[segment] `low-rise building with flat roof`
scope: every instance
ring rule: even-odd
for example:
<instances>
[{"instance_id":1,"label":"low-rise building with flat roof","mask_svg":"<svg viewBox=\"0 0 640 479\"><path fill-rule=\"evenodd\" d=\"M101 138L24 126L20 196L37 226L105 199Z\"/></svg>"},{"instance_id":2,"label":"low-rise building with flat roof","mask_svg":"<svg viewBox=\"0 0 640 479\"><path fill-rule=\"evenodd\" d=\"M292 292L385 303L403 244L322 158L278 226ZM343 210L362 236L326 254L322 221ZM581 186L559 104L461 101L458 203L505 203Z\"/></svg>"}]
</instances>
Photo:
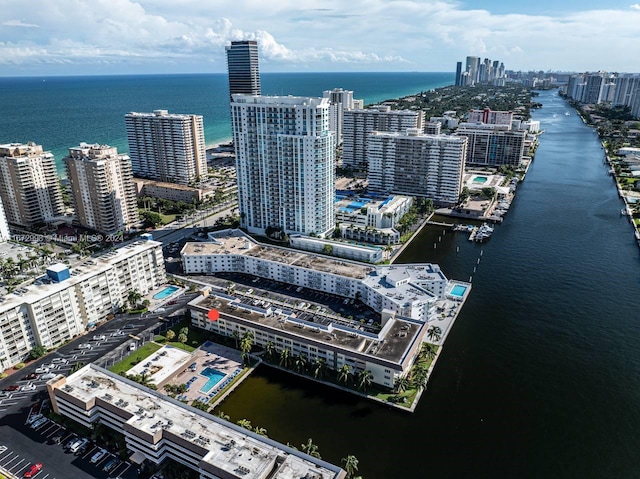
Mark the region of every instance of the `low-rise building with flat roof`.
<instances>
[{"instance_id":1,"label":"low-rise building with flat roof","mask_svg":"<svg viewBox=\"0 0 640 479\"><path fill-rule=\"evenodd\" d=\"M413 203L413 198L409 196L396 195L370 196L357 197L353 196L348 197L344 195L336 195L335 207L336 211L336 223L346 223L358 226L380 229L389 228L394 228L402 217L411 207Z\"/></svg>"},{"instance_id":2,"label":"low-rise building with flat roof","mask_svg":"<svg viewBox=\"0 0 640 479\"><path fill-rule=\"evenodd\" d=\"M383 260L383 252L382 248L362 245L359 245L320 238L301 235L290 235L290 245L294 248L347 259L375 264Z\"/></svg>"},{"instance_id":3,"label":"low-rise building with flat roof","mask_svg":"<svg viewBox=\"0 0 640 479\"><path fill-rule=\"evenodd\" d=\"M89 428L98 421L124 435L128 450L132 452L131 460L139 464L146 460L159 465L165 458L170 458L198 472L200 479L292 479L308 478L343 479L347 473L339 467L308 455L253 432L167 397L95 365L90 364L67 377L60 376L48 382L47 387L52 406L54 411Z\"/></svg>"},{"instance_id":4,"label":"low-rise building with flat roof","mask_svg":"<svg viewBox=\"0 0 640 479\"><path fill-rule=\"evenodd\" d=\"M276 353L280 354L282 350L288 349L291 357L301 354L311 365L317 360L323 360L327 368L337 370L345 364L349 365L354 374L363 371L370 371L373 382L392 389L396 378L407 373L415 360L429 325L421 321L398 316L386 310L381 316L381 328L372 328L355 321L318 311L304 313L291 306L257 299L249 294L228 294L220 292L210 292L188 303L193 325L229 337L236 331L241 335L247 332L253 333L253 344L263 347L269 342L273 343ZM218 311L218 319L213 321L208 318L210 310Z\"/></svg>"},{"instance_id":5,"label":"low-rise building with flat roof","mask_svg":"<svg viewBox=\"0 0 640 479\"><path fill-rule=\"evenodd\" d=\"M183 269L185 274L208 274L220 272L244 273L349 298L359 298L365 304L378 312L389 310L394 314L427 322L437 300L444 299L451 284L437 264L417 264L378 266L259 243L241 231L229 229L209 234L210 242L186 243L181 252Z\"/></svg>"},{"instance_id":6,"label":"low-rise building with flat roof","mask_svg":"<svg viewBox=\"0 0 640 479\"><path fill-rule=\"evenodd\" d=\"M182 201L189 204L193 201L203 201L214 194L216 190L210 189L203 189L175 183L171 183L139 178L133 178L136 188L136 193L139 198L144 196L161 198L177 202Z\"/></svg>"}]
</instances>

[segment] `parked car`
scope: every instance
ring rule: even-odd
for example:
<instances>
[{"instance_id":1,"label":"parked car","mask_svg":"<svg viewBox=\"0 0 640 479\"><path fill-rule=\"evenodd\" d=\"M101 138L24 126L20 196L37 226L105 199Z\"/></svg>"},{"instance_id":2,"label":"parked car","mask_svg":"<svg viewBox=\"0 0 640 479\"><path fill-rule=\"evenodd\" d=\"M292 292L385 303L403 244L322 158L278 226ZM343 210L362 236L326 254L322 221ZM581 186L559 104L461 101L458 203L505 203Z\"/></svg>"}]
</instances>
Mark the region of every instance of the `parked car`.
<instances>
[{"instance_id":1,"label":"parked car","mask_svg":"<svg viewBox=\"0 0 640 479\"><path fill-rule=\"evenodd\" d=\"M34 464L28 469L25 472L23 477L27 478L31 478L35 476L38 472L42 470L42 463L37 463L35 464Z\"/></svg>"},{"instance_id":2,"label":"parked car","mask_svg":"<svg viewBox=\"0 0 640 479\"><path fill-rule=\"evenodd\" d=\"M69 361L67 359L58 357L60 358L54 358L50 361L54 364L67 364Z\"/></svg>"},{"instance_id":3,"label":"parked car","mask_svg":"<svg viewBox=\"0 0 640 479\"><path fill-rule=\"evenodd\" d=\"M72 435L72 437L68 439L68 440L63 447L65 449L69 449L77 440L78 442L78 438L76 435Z\"/></svg>"},{"instance_id":4,"label":"parked car","mask_svg":"<svg viewBox=\"0 0 640 479\"><path fill-rule=\"evenodd\" d=\"M3 388L3 391L9 391L7 392L16 391L21 387L17 385L11 385L9 386L5 386L7 387Z\"/></svg>"},{"instance_id":5,"label":"parked car","mask_svg":"<svg viewBox=\"0 0 640 479\"><path fill-rule=\"evenodd\" d=\"M73 444L69 449L71 453L76 453L80 454L87 446L89 443L89 439L85 438L83 438Z\"/></svg>"},{"instance_id":6,"label":"parked car","mask_svg":"<svg viewBox=\"0 0 640 479\"><path fill-rule=\"evenodd\" d=\"M134 351L136 349L136 345L133 341L132 343L130 343L128 348L130 352L131 351Z\"/></svg>"},{"instance_id":7,"label":"parked car","mask_svg":"<svg viewBox=\"0 0 640 479\"><path fill-rule=\"evenodd\" d=\"M91 349L92 347L92 345L88 343L82 343L76 348L81 349Z\"/></svg>"},{"instance_id":8,"label":"parked car","mask_svg":"<svg viewBox=\"0 0 640 479\"><path fill-rule=\"evenodd\" d=\"M90 460L91 463L95 464L97 463L101 460L107 455L108 455L108 451L105 449L101 449L93 455Z\"/></svg>"},{"instance_id":9,"label":"parked car","mask_svg":"<svg viewBox=\"0 0 640 479\"><path fill-rule=\"evenodd\" d=\"M50 368L40 367L35 370L35 373L40 374L48 373L50 372Z\"/></svg>"},{"instance_id":10,"label":"parked car","mask_svg":"<svg viewBox=\"0 0 640 479\"><path fill-rule=\"evenodd\" d=\"M41 414L32 414L27 420L25 423L25 424L29 425L38 420L42 418L44 416Z\"/></svg>"},{"instance_id":11,"label":"parked car","mask_svg":"<svg viewBox=\"0 0 640 479\"><path fill-rule=\"evenodd\" d=\"M95 341L102 341L106 340L106 336L104 335L96 335L91 338Z\"/></svg>"},{"instance_id":12,"label":"parked car","mask_svg":"<svg viewBox=\"0 0 640 479\"><path fill-rule=\"evenodd\" d=\"M33 429L36 429L45 424L49 420L45 417L41 417L41 418L31 423L30 427Z\"/></svg>"},{"instance_id":13,"label":"parked car","mask_svg":"<svg viewBox=\"0 0 640 479\"><path fill-rule=\"evenodd\" d=\"M32 391L36 390L36 386L33 384L28 384L20 387L20 391L23 392L28 391Z\"/></svg>"},{"instance_id":14,"label":"parked car","mask_svg":"<svg viewBox=\"0 0 640 479\"><path fill-rule=\"evenodd\" d=\"M54 373L46 373L46 374L41 375L39 379L46 381L47 381L56 377L58 375Z\"/></svg>"},{"instance_id":15,"label":"parked car","mask_svg":"<svg viewBox=\"0 0 640 479\"><path fill-rule=\"evenodd\" d=\"M120 462L120 460L116 458L113 458L104 465L103 470L108 473L109 473L119 466Z\"/></svg>"},{"instance_id":16,"label":"parked car","mask_svg":"<svg viewBox=\"0 0 640 479\"><path fill-rule=\"evenodd\" d=\"M36 373L31 373L21 378L21 380L33 380L38 378L40 376Z\"/></svg>"}]
</instances>

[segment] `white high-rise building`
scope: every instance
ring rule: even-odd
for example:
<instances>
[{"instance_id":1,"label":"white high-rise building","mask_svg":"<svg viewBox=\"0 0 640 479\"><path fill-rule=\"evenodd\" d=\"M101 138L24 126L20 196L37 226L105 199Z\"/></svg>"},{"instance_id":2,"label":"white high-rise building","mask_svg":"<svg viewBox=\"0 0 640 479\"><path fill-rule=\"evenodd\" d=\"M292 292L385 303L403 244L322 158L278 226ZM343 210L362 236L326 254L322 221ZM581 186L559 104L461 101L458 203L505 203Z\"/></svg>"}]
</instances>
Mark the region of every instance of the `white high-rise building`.
<instances>
[{"instance_id":1,"label":"white high-rise building","mask_svg":"<svg viewBox=\"0 0 640 479\"><path fill-rule=\"evenodd\" d=\"M65 164L74 202L76 218L82 226L107 234L130 229L139 222L136 193L136 188L133 180L131 162L129 156L125 154L118 154L117 148L106 145L80 143L79 147L70 148L68 157L62 158Z\"/></svg>"},{"instance_id":2,"label":"white high-rise building","mask_svg":"<svg viewBox=\"0 0 640 479\"><path fill-rule=\"evenodd\" d=\"M467 138L447 135L430 135L422 133L419 129L410 129L403 133L393 132L372 132L367 143L368 178L369 190L373 192L392 193L429 198L439 205L452 205L457 203L461 192L467 149Z\"/></svg>"},{"instance_id":3,"label":"white high-rise building","mask_svg":"<svg viewBox=\"0 0 640 479\"><path fill-rule=\"evenodd\" d=\"M6 218L3 205L2 200L0 197L0 243L10 240L10 232Z\"/></svg>"},{"instance_id":4,"label":"white high-rise building","mask_svg":"<svg viewBox=\"0 0 640 479\"><path fill-rule=\"evenodd\" d=\"M144 178L186 185L195 180L207 174L206 152L204 134L203 117L199 115L181 114L169 114L167 110L154 110L153 114L132 112L124 116L125 120L129 146L129 151L134 175Z\"/></svg>"},{"instance_id":5,"label":"white high-rise building","mask_svg":"<svg viewBox=\"0 0 640 479\"><path fill-rule=\"evenodd\" d=\"M401 110L393 110L388 106L384 105L368 109L356 109L344 112L343 143L343 167L359 171L366 171L367 167L366 160L367 141L370 133L374 131L400 132L412 128L423 128L423 111Z\"/></svg>"},{"instance_id":6,"label":"white high-rise building","mask_svg":"<svg viewBox=\"0 0 640 479\"><path fill-rule=\"evenodd\" d=\"M330 110L330 130L336 134L336 144L338 145L342 144L343 138L343 127L344 111L351 110L355 108L354 104L353 91L345 90L341 88L336 88L332 90L327 90L323 92L323 97L329 99L331 105Z\"/></svg>"},{"instance_id":7,"label":"white high-rise building","mask_svg":"<svg viewBox=\"0 0 640 479\"><path fill-rule=\"evenodd\" d=\"M4 206L4 211L8 222L19 226L30 227L53 220L64 214L64 208L61 189L52 153L43 151L42 146L31 143L26 144L12 143L0 145L0 198Z\"/></svg>"},{"instance_id":8,"label":"white high-rise building","mask_svg":"<svg viewBox=\"0 0 640 479\"><path fill-rule=\"evenodd\" d=\"M288 233L315 234L322 237L332 230L335 223L333 206L335 190L335 136L329 129L329 100L325 98L278 96L258 96L235 94L231 106L233 137L235 146L239 205L242 226L252 233L265 234L279 230Z\"/></svg>"},{"instance_id":9,"label":"white high-rise building","mask_svg":"<svg viewBox=\"0 0 640 479\"><path fill-rule=\"evenodd\" d=\"M475 124L461 123L456 131L455 136L468 137L466 165L496 166L507 165L520 166L525 152L525 143L527 132L523 130L511 130L510 125L490 125L479 123Z\"/></svg>"}]
</instances>

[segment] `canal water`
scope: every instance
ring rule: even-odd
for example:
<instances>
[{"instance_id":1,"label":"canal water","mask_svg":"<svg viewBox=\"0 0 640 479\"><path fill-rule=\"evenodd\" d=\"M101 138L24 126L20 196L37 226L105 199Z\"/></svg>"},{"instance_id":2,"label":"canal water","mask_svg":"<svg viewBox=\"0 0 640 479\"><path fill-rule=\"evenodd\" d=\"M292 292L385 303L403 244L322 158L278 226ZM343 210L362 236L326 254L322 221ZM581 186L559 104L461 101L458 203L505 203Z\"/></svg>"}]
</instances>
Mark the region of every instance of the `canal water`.
<instances>
[{"instance_id":1,"label":"canal water","mask_svg":"<svg viewBox=\"0 0 640 479\"><path fill-rule=\"evenodd\" d=\"M482 245L469 242L463 233L444 232L440 227L429 227L407 248L398 262L437 262L451 279L472 280L472 292L448 338L428 387L414 415L403 413L263 367L220 406L235 421L246 418L267 429L269 437L298 446L311 437L325 460L337 463L349 453L358 457L363 479L490 477L549 478L627 478L640 476L640 318L638 303L640 287L639 253L627 220L619 215L622 204L603 160L603 152L597 137L554 91L545 91L537 98L544 106L532 114L544 130L534 162L502 225L497 226L491 239Z\"/></svg>"}]
</instances>

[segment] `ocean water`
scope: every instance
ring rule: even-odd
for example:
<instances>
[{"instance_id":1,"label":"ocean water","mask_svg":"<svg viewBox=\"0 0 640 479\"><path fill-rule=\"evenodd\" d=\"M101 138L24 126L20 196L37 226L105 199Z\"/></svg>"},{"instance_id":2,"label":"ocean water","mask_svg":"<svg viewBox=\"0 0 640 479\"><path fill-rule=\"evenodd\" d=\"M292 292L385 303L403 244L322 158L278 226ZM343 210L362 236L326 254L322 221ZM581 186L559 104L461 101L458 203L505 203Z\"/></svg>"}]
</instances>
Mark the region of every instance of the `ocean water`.
<instances>
[{"instance_id":1,"label":"ocean water","mask_svg":"<svg viewBox=\"0 0 640 479\"><path fill-rule=\"evenodd\" d=\"M119 152L128 152L124 115L131 111L150 112L156 109L165 109L171 112L203 115L206 144L228 141L231 137L229 119L228 86L226 74L186 75L148 75L114 76L0 78L0 143L33 141L54 154L60 172L62 172L62 158L70 148L82 142L107 144L117 147ZM292 95L321 96L324 90L339 88L354 91L355 98L364 99L366 105L452 84L454 80L453 73L273 73L261 75L262 93L266 95Z\"/></svg>"}]
</instances>

